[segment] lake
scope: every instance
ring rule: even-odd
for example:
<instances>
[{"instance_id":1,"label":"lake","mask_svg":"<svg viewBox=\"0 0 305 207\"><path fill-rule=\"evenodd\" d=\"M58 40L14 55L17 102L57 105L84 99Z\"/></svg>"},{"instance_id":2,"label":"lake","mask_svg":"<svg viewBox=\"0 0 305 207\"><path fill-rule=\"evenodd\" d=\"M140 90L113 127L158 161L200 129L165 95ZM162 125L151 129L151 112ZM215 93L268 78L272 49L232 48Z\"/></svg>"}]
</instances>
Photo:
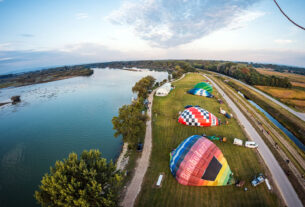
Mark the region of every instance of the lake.
<instances>
[{"instance_id":1,"label":"lake","mask_svg":"<svg viewBox=\"0 0 305 207\"><path fill-rule=\"evenodd\" d=\"M80 153L85 149L98 149L102 152L102 156L108 159L116 159L122 148L122 138L114 138L111 120L113 116L117 115L119 109L122 105L131 103L131 98L137 96L131 92L132 86L144 76L151 75L159 81L167 78L167 72L159 72L144 70L138 72L116 69L94 69L94 75L87 77L78 77L59 81L16 88L0 89L0 103L14 95L21 95L22 102L16 105L8 105L0 107L0 207L38 206L33 195L38 186L43 175L49 171L49 167L54 165L55 161L65 159L70 152Z\"/></svg>"}]
</instances>

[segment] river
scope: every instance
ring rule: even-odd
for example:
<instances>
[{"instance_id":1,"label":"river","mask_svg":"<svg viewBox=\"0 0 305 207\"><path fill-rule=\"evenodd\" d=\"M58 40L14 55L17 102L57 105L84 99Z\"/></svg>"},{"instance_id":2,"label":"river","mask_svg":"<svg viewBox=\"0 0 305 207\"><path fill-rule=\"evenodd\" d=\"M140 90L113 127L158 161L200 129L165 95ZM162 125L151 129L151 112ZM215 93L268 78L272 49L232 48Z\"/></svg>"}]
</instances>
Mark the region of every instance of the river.
<instances>
[{"instance_id":1,"label":"river","mask_svg":"<svg viewBox=\"0 0 305 207\"><path fill-rule=\"evenodd\" d=\"M108 159L116 159L122 147L122 138L114 138L111 120L113 116L117 115L118 110L122 105L130 103L133 96L131 89L135 82L147 75L151 75L159 81L167 78L167 72L159 72L144 70L137 72L115 69L94 69L94 74L89 77L79 77L58 81L16 88L0 89L0 102L14 95L21 95L22 102L16 105L8 105L0 107L0 207L38 206L33 196L34 192L37 188L43 175L49 171L49 167L54 165L56 160L62 160L71 152L81 153L85 149L98 149L102 152L102 156Z\"/></svg>"}]
</instances>

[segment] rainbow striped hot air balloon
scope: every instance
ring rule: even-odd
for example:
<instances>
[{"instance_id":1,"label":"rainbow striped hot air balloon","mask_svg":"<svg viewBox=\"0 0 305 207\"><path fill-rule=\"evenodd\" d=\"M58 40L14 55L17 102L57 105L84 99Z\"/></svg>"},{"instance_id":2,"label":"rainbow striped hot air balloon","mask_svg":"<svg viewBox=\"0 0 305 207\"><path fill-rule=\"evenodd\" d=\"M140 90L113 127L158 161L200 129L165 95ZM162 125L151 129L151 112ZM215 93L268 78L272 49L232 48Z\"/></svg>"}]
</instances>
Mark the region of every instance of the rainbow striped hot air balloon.
<instances>
[{"instance_id":1,"label":"rainbow striped hot air balloon","mask_svg":"<svg viewBox=\"0 0 305 207\"><path fill-rule=\"evenodd\" d=\"M208 83L204 82L201 82L197 84L193 87L196 88L200 88L205 90L209 92L210 93L214 92L213 91L213 87Z\"/></svg>"},{"instance_id":2,"label":"rainbow striped hot air balloon","mask_svg":"<svg viewBox=\"0 0 305 207\"><path fill-rule=\"evenodd\" d=\"M230 184L232 173L226 159L218 147L212 142L206 138L202 136L197 135L193 135L182 142L171 154L170 164L170 168L171 172L176 179L180 184L194 186L222 186Z\"/></svg>"},{"instance_id":3,"label":"rainbow striped hot air balloon","mask_svg":"<svg viewBox=\"0 0 305 207\"><path fill-rule=\"evenodd\" d=\"M203 96L211 98L212 97L214 96L207 91L203 89L199 88L194 88L188 91L187 92L187 93L195 95Z\"/></svg>"},{"instance_id":4,"label":"rainbow striped hot air balloon","mask_svg":"<svg viewBox=\"0 0 305 207\"><path fill-rule=\"evenodd\" d=\"M178 119L178 122L185 125L196 126L205 126L203 127L212 126L216 126L220 124L220 122L217 117L213 115L213 114L198 106L193 106L195 107L190 107L184 110L181 114Z\"/></svg>"}]
</instances>

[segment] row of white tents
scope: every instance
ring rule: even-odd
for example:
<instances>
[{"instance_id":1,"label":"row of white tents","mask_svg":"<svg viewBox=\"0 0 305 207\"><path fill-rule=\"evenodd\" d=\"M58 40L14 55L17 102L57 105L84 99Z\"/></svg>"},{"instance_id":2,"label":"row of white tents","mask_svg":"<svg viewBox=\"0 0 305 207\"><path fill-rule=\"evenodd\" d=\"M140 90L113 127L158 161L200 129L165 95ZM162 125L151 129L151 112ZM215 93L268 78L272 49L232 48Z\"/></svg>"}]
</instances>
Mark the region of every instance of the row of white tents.
<instances>
[{"instance_id":1,"label":"row of white tents","mask_svg":"<svg viewBox=\"0 0 305 207\"><path fill-rule=\"evenodd\" d=\"M172 89L171 83L166 83L160 87L156 92L156 96L167 96L170 92Z\"/></svg>"}]
</instances>

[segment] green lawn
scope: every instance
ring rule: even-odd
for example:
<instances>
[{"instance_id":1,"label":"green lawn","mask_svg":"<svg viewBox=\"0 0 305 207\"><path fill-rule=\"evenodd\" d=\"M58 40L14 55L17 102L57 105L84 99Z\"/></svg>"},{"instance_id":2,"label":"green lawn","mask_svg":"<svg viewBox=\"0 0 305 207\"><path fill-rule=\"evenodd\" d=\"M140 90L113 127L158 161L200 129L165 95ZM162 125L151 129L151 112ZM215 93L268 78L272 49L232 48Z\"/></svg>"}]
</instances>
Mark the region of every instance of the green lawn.
<instances>
[{"instance_id":1,"label":"green lawn","mask_svg":"<svg viewBox=\"0 0 305 207\"><path fill-rule=\"evenodd\" d=\"M224 125L204 128L181 125L177 121L179 111L183 111L185 105L198 105L211 112L223 121L226 119L222 114L218 113L220 106L228 112L228 107L224 104L219 104L216 99L211 99L187 94L186 91L205 78L198 74L188 74L185 78L173 84L177 87L166 97L155 97L153 105L153 148L151 158L151 162L144 180L141 192L137 201L136 206L152 206L157 207L172 206L176 207L183 206L189 207L199 206L279 206L278 200L275 194L269 192L264 183L255 188L249 184L255 174L260 172L264 172L262 165L258 160L257 154L253 150L236 146L232 144L234 137L237 137L246 140L246 138L235 119L229 119L229 125ZM228 139L227 143L222 143L218 141L213 141L222 151L227 160L235 178L242 179L247 181L245 187L248 187L248 191L244 193L243 189L234 186L214 187L203 187L183 186L177 182L170 172L169 165L169 153L180 144L183 140L192 135L204 133L208 135L224 136ZM159 175L162 171L165 175L161 188L154 187ZM217 95L216 90L212 94Z\"/></svg>"}]
</instances>

